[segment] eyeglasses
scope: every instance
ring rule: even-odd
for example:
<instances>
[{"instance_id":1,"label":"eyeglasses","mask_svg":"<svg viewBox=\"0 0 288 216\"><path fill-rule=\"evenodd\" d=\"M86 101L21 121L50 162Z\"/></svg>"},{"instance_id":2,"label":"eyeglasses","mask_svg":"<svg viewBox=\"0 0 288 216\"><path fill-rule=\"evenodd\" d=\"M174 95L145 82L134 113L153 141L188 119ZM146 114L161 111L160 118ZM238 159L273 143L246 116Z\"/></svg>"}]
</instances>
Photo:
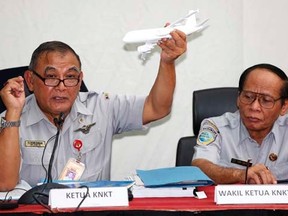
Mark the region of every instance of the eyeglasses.
<instances>
[{"instance_id":1,"label":"eyeglasses","mask_svg":"<svg viewBox=\"0 0 288 216\"><path fill-rule=\"evenodd\" d=\"M249 105L253 103L257 98L261 107L269 109L273 108L275 104L275 102L283 98L281 97L280 97L277 99L275 99L271 96L264 94L257 93L249 91L247 91L243 90L239 95L240 102L241 102L244 104Z\"/></svg>"},{"instance_id":2,"label":"eyeglasses","mask_svg":"<svg viewBox=\"0 0 288 216\"><path fill-rule=\"evenodd\" d=\"M58 86L62 81L65 87L72 87L76 86L79 82L79 75L78 78L68 78L64 79L54 78L45 78L40 75L34 70L32 70L33 74L35 74L38 78L42 80L45 85L50 87L54 87Z\"/></svg>"}]
</instances>

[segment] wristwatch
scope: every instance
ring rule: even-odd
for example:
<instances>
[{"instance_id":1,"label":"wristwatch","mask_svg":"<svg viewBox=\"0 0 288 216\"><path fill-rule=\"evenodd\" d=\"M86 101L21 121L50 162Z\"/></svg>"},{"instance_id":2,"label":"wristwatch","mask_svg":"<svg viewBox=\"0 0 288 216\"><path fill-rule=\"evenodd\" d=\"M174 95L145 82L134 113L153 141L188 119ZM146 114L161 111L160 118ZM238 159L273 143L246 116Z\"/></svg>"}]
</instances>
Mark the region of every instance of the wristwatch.
<instances>
[{"instance_id":1,"label":"wristwatch","mask_svg":"<svg viewBox=\"0 0 288 216\"><path fill-rule=\"evenodd\" d=\"M20 127L20 122L22 121L18 120L20 121L5 121L7 120L3 117L1 117L0 132L5 128L10 127Z\"/></svg>"}]
</instances>

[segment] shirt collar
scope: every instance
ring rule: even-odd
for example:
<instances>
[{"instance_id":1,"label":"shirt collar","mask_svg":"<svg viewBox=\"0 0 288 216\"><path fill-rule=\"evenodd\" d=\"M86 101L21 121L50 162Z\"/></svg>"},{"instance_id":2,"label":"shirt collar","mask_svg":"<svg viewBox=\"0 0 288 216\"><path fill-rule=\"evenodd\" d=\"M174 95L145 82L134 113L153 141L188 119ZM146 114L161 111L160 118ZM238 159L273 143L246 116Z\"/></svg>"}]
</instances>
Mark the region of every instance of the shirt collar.
<instances>
[{"instance_id":1,"label":"shirt collar","mask_svg":"<svg viewBox=\"0 0 288 216\"><path fill-rule=\"evenodd\" d=\"M84 93L80 92L77 97L71 109L70 116L73 121L77 119L79 114L84 115L93 115L93 114L87 107L87 100L89 95L88 93Z\"/></svg>"},{"instance_id":2,"label":"shirt collar","mask_svg":"<svg viewBox=\"0 0 288 216\"><path fill-rule=\"evenodd\" d=\"M27 125L25 126L29 126L34 124L40 122L40 121L46 119L44 120L48 121L47 117L44 114L40 109L36 101L35 95L33 93L26 98L27 104L28 102L32 105L30 105L28 110L23 110L29 113L28 114L29 118L27 120Z\"/></svg>"},{"instance_id":3,"label":"shirt collar","mask_svg":"<svg viewBox=\"0 0 288 216\"><path fill-rule=\"evenodd\" d=\"M250 138L250 136L248 132L241 119L240 117L240 136L239 145L243 143L244 143L245 140Z\"/></svg>"},{"instance_id":4,"label":"shirt collar","mask_svg":"<svg viewBox=\"0 0 288 216\"><path fill-rule=\"evenodd\" d=\"M287 115L283 115L285 116L279 116L277 120L276 120L274 124L271 132L274 134L275 142L276 143L280 143L282 139L282 137L280 137L280 135L281 133L283 137L283 132L281 132L280 128L285 127L287 128L288 126L288 120Z\"/></svg>"},{"instance_id":5,"label":"shirt collar","mask_svg":"<svg viewBox=\"0 0 288 216\"><path fill-rule=\"evenodd\" d=\"M46 121L50 122L44 114L40 109L36 101L35 95L31 94L26 98L26 102L28 102L31 104L29 110L23 110L24 112L28 112L29 119L28 117L27 121L27 125L25 126L29 126L39 122L42 120L46 120ZM76 120L79 114L86 115L93 115L93 114L85 105L87 101L88 95L89 97L88 93L82 93L80 92L77 97L71 109L70 115L72 120Z\"/></svg>"},{"instance_id":6,"label":"shirt collar","mask_svg":"<svg viewBox=\"0 0 288 216\"><path fill-rule=\"evenodd\" d=\"M275 140L275 143L279 143L279 140L280 138L274 134L278 134L280 133L279 128L279 126L286 124L288 127L288 119L286 118L284 119L281 115L274 123L274 124L271 131L268 133L264 139L264 140L267 139L268 136L273 136ZM245 143L244 142L244 140L249 139L253 140L252 139L249 134L241 119L240 126L240 140L239 144Z\"/></svg>"}]
</instances>

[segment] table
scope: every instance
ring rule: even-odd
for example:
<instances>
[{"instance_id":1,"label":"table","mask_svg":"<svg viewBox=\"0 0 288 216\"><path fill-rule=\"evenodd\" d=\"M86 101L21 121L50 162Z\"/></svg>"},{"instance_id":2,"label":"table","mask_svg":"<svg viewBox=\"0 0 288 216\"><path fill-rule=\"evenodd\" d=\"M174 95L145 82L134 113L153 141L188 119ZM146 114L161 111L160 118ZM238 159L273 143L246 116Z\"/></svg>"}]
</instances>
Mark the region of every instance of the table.
<instances>
[{"instance_id":1,"label":"table","mask_svg":"<svg viewBox=\"0 0 288 216\"><path fill-rule=\"evenodd\" d=\"M135 198L129 202L129 206L125 207L108 207L82 208L75 213L75 209L60 209L57 213L60 215L133 215L150 215L148 216L157 215L184 215L182 216L191 215L195 215L199 216L206 215L234 215L232 216L241 215L241 216L248 215L288 215L288 204L272 204L266 205L259 204L225 205L216 205L214 202L214 186L209 186L205 187L199 187L199 191L204 190L207 196L207 199L187 198ZM39 205L20 205L19 207L13 210L1 210L0 215L5 214L18 215L49 215L49 210Z\"/></svg>"}]
</instances>

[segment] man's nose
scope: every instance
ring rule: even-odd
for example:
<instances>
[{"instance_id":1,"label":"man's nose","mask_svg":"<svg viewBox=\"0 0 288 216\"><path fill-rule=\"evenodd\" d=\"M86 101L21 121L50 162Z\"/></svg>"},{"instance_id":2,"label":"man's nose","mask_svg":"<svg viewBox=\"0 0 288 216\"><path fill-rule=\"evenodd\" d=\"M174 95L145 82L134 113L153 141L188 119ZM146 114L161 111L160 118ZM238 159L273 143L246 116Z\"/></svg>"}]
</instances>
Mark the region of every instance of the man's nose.
<instances>
[{"instance_id":1,"label":"man's nose","mask_svg":"<svg viewBox=\"0 0 288 216\"><path fill-rule=\"evenodd\" d=\"M65 89L66 87L64 83L64 80L59 80L59 84L55 87L61 89Z\"/></svg>"},{"instance_id":2,"label":"man's nose","mask_svg":"<svg viewBox=\"0 0 288 216\"><path fill-rule=\"evenodd\" d=\"M259 97L255 97L254 101L252 102L250 106L254 109L258 109L262 107L260 102Z\"/></svg>"}]
</instances>

